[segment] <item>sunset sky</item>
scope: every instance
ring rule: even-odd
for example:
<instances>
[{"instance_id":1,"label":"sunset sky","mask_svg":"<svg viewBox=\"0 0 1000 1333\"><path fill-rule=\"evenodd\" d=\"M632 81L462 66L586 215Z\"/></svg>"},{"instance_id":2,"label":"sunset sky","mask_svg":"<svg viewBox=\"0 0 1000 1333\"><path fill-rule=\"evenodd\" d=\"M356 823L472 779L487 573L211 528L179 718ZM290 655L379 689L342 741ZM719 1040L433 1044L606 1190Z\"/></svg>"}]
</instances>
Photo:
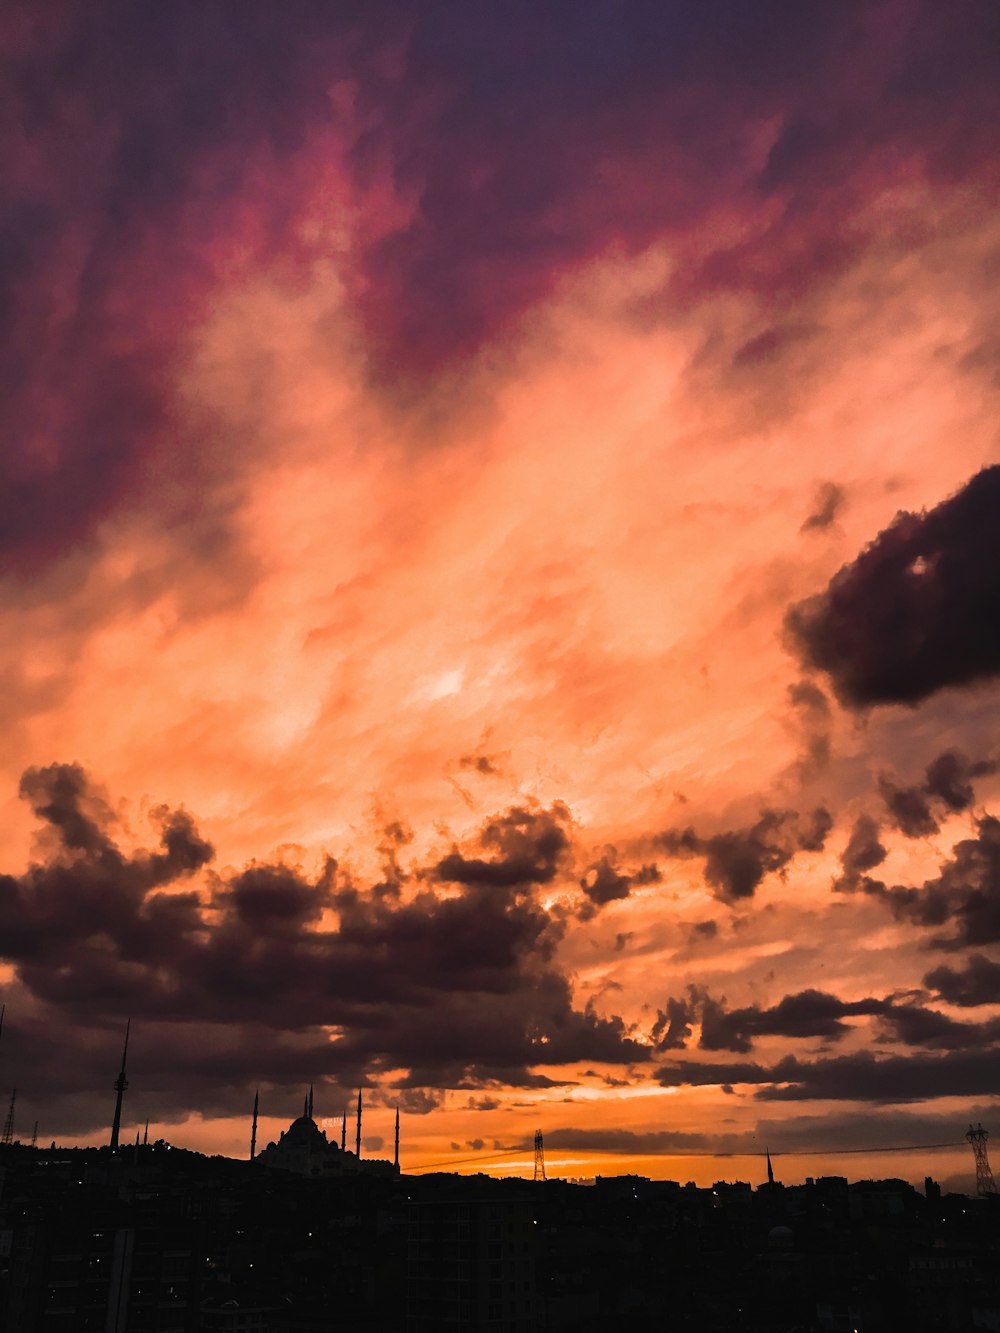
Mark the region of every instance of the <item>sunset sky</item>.
<instances>
[{"instance_id":1,"label":"sunset sky","mask_svg":"<svg viewBox=\"0 0 1000 1333\"><path fill-rule=\"evenodd\" d=\"M973 1184L969 1120L1000 1134L1000 212L1000 9L994 0L575 0L574 4L450 0L14 1L2 13L0 254L4 444L0 456L0 944L4 978L0 1105L17 1085L17 1134L80 1144L107 1141L125 1019L133 1023L123 1127L206 1151L245 1155L255 1087L267 1142L298 1113L310 1080L321 1124L364 1089L366 1153L391 1152L393 1106L402 1109L404 1169L462 1158L460 1169L529 1170L532 1134L542 1128L550 1174L762 1180L765 1145L786 1182L827 1173ZM941 1144L959 1147L876 1155L848 1150Z\"/></svg>"}]
</instances>

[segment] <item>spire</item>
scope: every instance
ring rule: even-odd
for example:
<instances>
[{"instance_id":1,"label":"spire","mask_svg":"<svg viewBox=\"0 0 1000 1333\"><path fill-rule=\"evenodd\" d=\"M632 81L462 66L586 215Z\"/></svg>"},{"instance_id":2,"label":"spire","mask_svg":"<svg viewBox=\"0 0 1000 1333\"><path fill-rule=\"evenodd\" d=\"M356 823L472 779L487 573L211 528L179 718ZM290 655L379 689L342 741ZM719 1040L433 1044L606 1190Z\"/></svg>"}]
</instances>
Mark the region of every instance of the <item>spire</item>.
<instances>
[{"instance_id":1,"label":"spire","mask_svg":"<svg viewBox=\"0 0 1000 1333\"><path fill-rule=\"evenodd\" d=\"M310 1082L308 1098L308 1118L313 1120L314 1112L314 1099L313 1084Z\"/></svg>"},{"instance_id":2,"label":"spire","mask_svg":"<svg viewBox=\"0 0 1000 1333\"><path fill-rule=\"evenodd\" d=\"M346 1151L346 1108L343 1113L342 1120L341 1147L342 1151Z\"/></svg>"},{"instance_id":3,"label":"spire","mask_svg":"<svg viewBox=\"0 0 1000 1333\"><path fill-rule=\"evenodd\" d=\"M766 1148L767 1168L768 1184L772 1185L776 1184L768 1148Z\"/></svg>"},{"instance_id":4,"label":"spire","mask_svg":"<svg viewBox=\"0 0 1000 1333\"><path fill-rule=\"evenodd\" d=\"M255 1160L259 1104L259 1086L255 1092L252 1119L252 1126L250 1148L250 1161Z\"/></svg>"},{"instance_id":5,"label":"spire","mask_svg":"<svg viewBox=\"0 0 1000 1333\"><path fill-rule=\"evenodd\" d=\"M361 1137L362 1115L362 1094L359 1088L357 1103L357 1118L356 1141L356 1155L360 1161L361 1153Z\"/></svg>"},{"instance_id":6,"label":"spire","mask_svg":"<svg viewBox=\"0 0 1000 1333\"><path fill-rule=\"evenodd\" d=\"M145 1123L142 1142L144 1147L148 1145L148 1131L149 1121L147 1116Z\"/></svg>"},{"instance_id":7,"label":"spire","mask_svg":"<svg viewBox=\"0 0 1000 1333\"><path fill-rule=\"evenodd\" d=\"M114 1085L117 1094L110 1146L113 1151L118 1149L120 1132L123 1095L128 1086L126 1075L126 1062L130 1028L130 1017L127 1023L123 1048L121 1069Z\"/></svg>"},{"instance_id":8,"label":"spire","mask_svg":"<svg viewBox=\"0 0 1000 1333\"><path fill-rule=\"evenodd\" d=\"M399 1153L400 1131L400 1119L398 1105L395 1110L395 1140L394 1163L396 1170L399 1171Z\"/></svg>"},{"instance_id":9,"label":"spire","mask_svg":"<svg viewBox=\"0 0 1000 1333\"><path fill-rule=\"evenodd\" d=\"M309 1099L308 1094L304 1098L303 1117L308 1119L309 1113Z\"/></svg>"}]
</instances>

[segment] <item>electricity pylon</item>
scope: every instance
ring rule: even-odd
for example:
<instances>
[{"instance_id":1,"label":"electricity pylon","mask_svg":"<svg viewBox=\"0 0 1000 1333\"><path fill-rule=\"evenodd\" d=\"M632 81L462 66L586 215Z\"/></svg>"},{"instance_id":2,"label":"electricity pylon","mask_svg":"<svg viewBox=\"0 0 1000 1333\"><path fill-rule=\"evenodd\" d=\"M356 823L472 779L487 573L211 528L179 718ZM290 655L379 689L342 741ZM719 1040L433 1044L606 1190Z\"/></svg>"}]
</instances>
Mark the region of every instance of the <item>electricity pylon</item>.
<instances>
[{"instance_id":1,"label":"electricity pylon","mask_svg":"<svg viewBox=\"0 0 1000 1333\"><path fill-rule=\"evenodd\" d=\"M989 1162L987 1148L988 1132L979 1122L978 1126L970 1125L965 1137L973 1149L976 1165L976 1183L977 1195L982 1196L995 1195L997 1192Z\"/></svg>"},{"instance_id":2,"label":"electricity pylon","mask_svg":"<svg viewBox=\"0 0 1000 1333\"><path fill-rule=\"evenodd\" d=\"M541 1130L537 1130L535 1134L534 1143L534 1174L533 1179L536 1181L545 1181L546 1177L543 1148L543 1136Z\"/></svg>"},{"instance_id":3,"label":"electricity pylon","mask_svg":"<svg viewBox=\"0 0 1000 1333\"><path fill-rule=\"evenodd\" d=\"M9 1110L3 1129L2 1138L0 1141L4 1145L10 1145L13 1140L14 1116L16 1096L16 1088L14 1088L11 1095Z\"/></svg>"}]
</instances>

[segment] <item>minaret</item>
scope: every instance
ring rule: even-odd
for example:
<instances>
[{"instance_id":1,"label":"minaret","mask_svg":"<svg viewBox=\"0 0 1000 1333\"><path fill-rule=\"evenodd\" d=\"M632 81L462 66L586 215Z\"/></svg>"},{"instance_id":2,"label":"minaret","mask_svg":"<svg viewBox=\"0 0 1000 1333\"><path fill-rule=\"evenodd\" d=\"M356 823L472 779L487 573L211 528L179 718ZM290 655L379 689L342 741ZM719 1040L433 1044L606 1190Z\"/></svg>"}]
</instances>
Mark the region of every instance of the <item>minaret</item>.
<instances>
[{"instance_id":1,"label":"minaret","mask_svg":"<svg viewBox=\"0 0 1000 1333\"><path fill-rule=\"evenodd\" d=\"M308 1098L308 1118L313 1120L314 1114L314 1099L313 1084L310 1083Z\"/></svg>"},{"instance_id":2,"label":"minaret","mask_svg":"<svg viewBox=\"0 0 1000 1333\"><path fill-rule=\"evenodd\" d=\"M395 1111L395 1140L394 1163L397 1173L399 1169L399 1152L400 1130L400 1119L398 1105Z\"/></svg>"},{"instance_id":3,"label":"minaret","mask_svg":"<svg viewBox=\"0 0 1000 1333\"><path fill-rule=\"evenodd\" d=\"M142 1144L145 1148L148 1144L148 1131L149 1121L147 1116L144 1127Z\"/></svg>"},{"instance_id":4,"label":"minaret","mask_svg":"<svg viewBox=\"0 0 1000 1333\"><path fill-rule=\"evenodd\" d=\"M342 1151L346 1151L346 1109L345 1109L342 1116L342 1123L341 1146Z\"/></svg>"},{"instance_id":5,"label":"minaret","mask_svg":"<svg viewBox=\"0 0 1000 1333\"><path fill-rule=\"evenodd\" d=\"M361 1151L361 1137L362 1115L362 1094L359 1088L357 1104L357 1118L356 1141L356 1155L360 1161Z\"/></svg>"},{"instance_id":6,"label":"minaret","mask_svg":"<svg viewBox=\"0 0 1000 1333\"><path fill-rule=\"evenodd\" d=\"M771 1161L769 1153L769 1149L766 1149L768 1184L772 1186L775 1184L775 1180Z\"/></svg>"},{"instance_id":7,"label":"minaret","mask_svg":"<svg viewBox=\"0 0 1000 1333\"><path fill-rule=\"evenodd\" d=\"M250 1161L255 1160L259 1105L259 1086L255 1092L255 1097L253 1106L252 1125L250 1148Z\"/></svg>"},{"instance_id":8,"label":"minaret","mask_svg":"<svg viewBox=\"0 0 1000 1333\"><path fill-rule=\"evenodd\" d=\"M127 1023L123 1049L121 1069L114 1085L117 1095L110 1145L112 1151L117 1151L119 1144L119 1139L123 1096L128 1084L126 1076L126 1062L130 1025L130 1018Z\"/></svg>"},{"instance_id":9,"label":"minaret","mask_svg":"<svg viewBox=\"0 0 1000 1333\"><path fill-rule=\"evenodd\" d=\"M308 1118L309 1114L309 1098L307 1093L304 1098L303 1114L303 1118Z\"/></svg>"}]
</instances>

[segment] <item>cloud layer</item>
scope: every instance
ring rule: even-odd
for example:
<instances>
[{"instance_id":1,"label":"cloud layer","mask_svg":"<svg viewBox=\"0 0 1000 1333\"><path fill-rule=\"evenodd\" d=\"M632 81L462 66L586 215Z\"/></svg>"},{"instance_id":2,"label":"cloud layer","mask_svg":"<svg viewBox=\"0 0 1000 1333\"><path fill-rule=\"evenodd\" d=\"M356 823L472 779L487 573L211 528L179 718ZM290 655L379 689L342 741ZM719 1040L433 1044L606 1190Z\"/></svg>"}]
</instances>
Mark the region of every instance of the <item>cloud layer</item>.
<instances>
[{"instance_id":1,"label":"cloud layer","mask_svg":"<svg viewBox=\"0 0 1000 1333\"><path fill-rule=\"evenodd\" d=\"M56 3L5 9L0 224L0 373L6 388L0 497L0 954L6 962L4 1060L42 1131L100 1137L124 1017L135 1016L135 1083L193 1144L242 1148L237 1115L259 1078L276 1118L311 1077L333 1108L362 1081L375 1104L401 1098L427 1161L461 1143L528 1142L538 1125L569 1131L573 1106L607 1146L694 1143L710 1120L745 1145L764 1113L799 1122L787 1102L808 1099L833 1128L898 1095L931 1119L990 1089L997 999L997 371L998 17L992 4L915 0L859 6L583 0L567 15L519 0L500 14L458 3L170 5Z\"/></svg>"}]
</instances>

